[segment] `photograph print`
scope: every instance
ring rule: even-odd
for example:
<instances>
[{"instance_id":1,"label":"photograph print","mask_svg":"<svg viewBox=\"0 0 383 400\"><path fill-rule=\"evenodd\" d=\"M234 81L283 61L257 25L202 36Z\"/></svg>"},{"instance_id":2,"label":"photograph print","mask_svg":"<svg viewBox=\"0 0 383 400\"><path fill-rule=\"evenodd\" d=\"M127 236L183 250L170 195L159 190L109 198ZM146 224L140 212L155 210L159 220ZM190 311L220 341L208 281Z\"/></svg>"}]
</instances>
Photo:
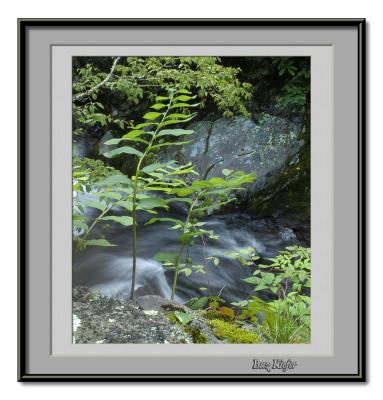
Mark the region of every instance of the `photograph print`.
<instances>
[{"instance_id":1,"label":"photograph print","mask_svg":"<svg viewBox=\"0 0 383 400\"><path fill-rule=\"evenodd\" d=\"M119 56L110 57L72 57L72 85L73 151L72 170L73 192L73 263L72 278L73 344L306 344L311 342L310 143L310 57L237 57Z\"/></svg>"}]
</instances>

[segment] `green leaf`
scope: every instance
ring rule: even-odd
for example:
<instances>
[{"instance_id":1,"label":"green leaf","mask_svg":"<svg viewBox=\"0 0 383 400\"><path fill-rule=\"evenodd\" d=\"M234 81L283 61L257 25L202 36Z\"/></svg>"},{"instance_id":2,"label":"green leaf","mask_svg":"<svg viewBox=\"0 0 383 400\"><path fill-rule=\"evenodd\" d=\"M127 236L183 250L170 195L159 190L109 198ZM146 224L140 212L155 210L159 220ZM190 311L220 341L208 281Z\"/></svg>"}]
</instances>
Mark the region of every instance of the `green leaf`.
<instances>
[{"instance_id":1,"label":"green leaf","mask_svg":"<svg viewBox=\"0 0 383 400\"><path fill-rule=\"evenodd\" d=\"M180 239L181 243L185 245L189 244L189 240L194 237L196 236L196 234L192 232L186 232L182 234L179 239ZM172 228L178 227L182 227L181 226L176 226Z\"/></svg>"},{"instance_id":2,"label":"green leaf","mask_svg":"<svg viewBox=\"0 0 383 400\"><path fill-rule=\"evenodd\" d=\"M244 281L251 284L258 284L261 280L262 279L256 276L250 276L252 277L244 278L243 281Z\"/></svg>"},{"instance_id":3,"label":"green leaf","mask_svg":"<svg viewBox=\"0 0 383 400\"><path fill-rule=\"evenodd\" d=\"M157 137L161 137L167 135L175 136L190 135L194 133L194 130L176 129L168 129L166 130L161 130L157 135Z\"/></svg>"},{"instance_id":4,"label":"green leaf","mask_svg":"<svg viewBox=\"0 0 383 400\"><path fill-rule=\"evenodd\" d=\"M120 143L123 139L121 138L113 138L115 139L111 139L104 142L105 145L115 145Z\"/></svg>"},{"instance_id":5,"label":"green leaf","mask_svg":"<svg viewBox=\"0 0 383 400\"><path fill-rule=\"evenodd\" d=\"M86 231L88 230L88 226L83 220L79 219L73 219L73 227L79 229L84 230L82 231Z\"/></svg>"},{"instance_id":6,"label":"green leaf","mask_svg":"<svg viewBox=\"0 0 383 400\"><path fill-rule=\"evenodd\" d=\"M144 167L142 170L142 171L146 173L150 173L155 171L161 168L163 168L176 163L176 161L174 160L172 160L166 163L154 163Z\"/></svg>"},{"instance_id":7,"label":"green leaf","mask_svg":"<svg viewBox=\"0 0 383 400\"><path fill-rule=\"evenodd\" d=\"M193 113L184 114L182 113L175 113L167 114L166 118L165 116L165 121L170 120L178 120L179 122L180 123L188 121L196 116L198 114L195 112Z\"/></svg>"},{"instance_id":8,"label":"green leaf","mask_svg":"<svg viewBox=\"0 0 383 400\"><path fill-rule=\"evenodd\" d=\"M159 110L167 106L161 103L158 103L153 105L150 107L156 110Z\"/></svg>"},{"instance_id":9,"label":"green leaf","mask_svg":"<svg viewBox=\"0 0 383 400\"><path fill-rule=\"evenodd\" d=\"M129 226L133 225L133 218L128 216L109 216L101 218L103 220L110 220L116 222L125 226Z\"/></svg>"},{"instance_id":10,"label":"green leaf","mask_svg":"<svg viewBox=\"0 0 383 400\"><path fill-rule=\"evenodd\" d=\"M143 122L145 123L141 123L135 126L134 125L134 129L140 129L144 127L156 125L158 125L158 123L156 122Z\"/></svg>"},{"instance_id":11,"label":"green leaf","mask_svg":"<svg viewBox=\"0 0 383 400\"><path fill-rule=\"evenodd\" d=\"M306 272L301 271L301 272L298 273L299 280L302 282L304 282L306 280L307 276Z\"/></svg>"},{"instance_id":12,"label":"green leaf","mask_svg":"<svg viewBox=\"0 0 383 400\"><path fill-rule=\"evenodd\" d=\"M132 211L133 209L133 202L128 200L124 200L126 201L121 201L117 204L120 206L128 210L128 211Z\"/></svg>"},{"instance_id":13,"label":"green leaf","mask_svg":"<svg viewBox=\"0 0 383 400\"><path fill-rule=\"evenodd\" d=\"M131 139L136 139L140 136L146 134L152 134L152 132L148 131L138 130L140 129L136 129L129 132L122 136L122 139L126 140Z\"/></svg>"},{"instance_id":14,"label":"green leaf","mask_svg":"<svg viewBox=\"0 0 383 400\"><path fill-rule=\"evenodd\" d=\"M165 101L170 99L170 97L166 96L157 96L156 99L156 101Z\"/></svg>"},{"instance_id":15,"label":"green leaf","mask_svg":"<svg viewBox=\"0 0 383 400\"><path fill-rule=\"evenodd\" d=\"M275 277L273 273L267 272L269 273L264 273L262 276L262 281L263 281L267 284L271 284L274 280Z\"/></svg>"},{"instance_id":16,"label":"green leaf","mask_svg":"<svg viewBox=\"0 0 383 400\"><path fill-rule=\"evenodd\" d=\"M236 302L232 302L231 304L237 307L238 307L242 308L247 306L249 302L248 300L241 300L243 301Z\"/></svg>"},{"instance_id":17,"label":"green leaf","mask_svg":"<svg viewBox=\"0 0 383 400\"><path fill-rule=\"evenodd\" d=\"M128 146L124 146L110 151L103 154L104 156L108 158L112 158L118 156L122 154L129 154L136 155L140 157L144 156L143 155L143 153L132 147Z\"/></svg>"},{"instance_id":18,"label":"green leaf","mask_svg":"<svg viewBox=\"0 0 383 400\"><path fill-rule=\"evenodd\" d=\"M183 141L181 142L168 142L162 143L152 146L152 149L159 148L166 146L180 146L182 145L191 143L193 141Z\"/></svg>"},{"instance_id":19,"label":"green leaf","mask_svg":"<svg viewBox=\"0 0 383 400\"><path fill-rule=\"evenodd\" d=\"M159 262L170 262L174 264L176 262L177 258L177 253L171 252L157 252L153 257L153 259Z\"/></svg>"},{"instance_id":20,"label":"green leaf","mask_svg":"<svg viewBox=\"0 0 383 400\"><path fill-rule=\"evenodd\" d=\"M263 290L268 288L265 284L261 283L255 287L254 291L258 291Z\"/></svg>"},{"instance_id":21,"label":"green leaf","mask_svg":"<svg viewBox=\"0 0 383 400\"><path fill-rule=\"evenodd\" d=\"M110 192L103 192L100 194L100 198L106 198L116 200L120 200L122 197L122 195L118 193Z\"/></svg>"},{"instance_id":22,"label":"green leaf","mask_svg":"<svg viewBox=\"0 0 383 400\"><path fill-rule=\"evenodd\" d=\"M104 239L94 239L92 240L86 240L84 241L86 246L102 246L106 247L115 246L117 245L112 244L106 240Z\"/></svg>"},{"instance_id":23,"label":"green leaf","mask_svg":"<svg viewBox=\"0 0 383 400\"><path fill-rule=\"evenodd\" d=\"M173 190L169 188L157 187L145 186L145 191L155 191L167 193L171 193L172 191Z\"/></svg>"},{"instance_id":24,"label":"green leaf","mask_svg":"<svg viewBox=\"0 0 383 400\"><path fill-rule=\"evenodd\" d=\"M124 138L115 139L111 139L105 142L104 144L110 145L114 145L118 144L124 140L131 142L138 142L146 144L148 144L150 143L146 140L142 139L138 137L132 138L128 138L122 137Z\"/></svg>"},{"instance_id":25,"label":"green leaf","mask_svg":"<svg viewBox=\"0 0 383 400\"><path fill-rule=\"evenodd\" d=\"M190 194L194 193L196 190L192 188L181 188L179 189L174 189L173 188L172 193L176 194L181 197L188 196Z\"/></svg>"},{"instance_id":26,"label":"green leaf","mask_svg":"<svg viewBox=\"0 0 383 400\"><path fill-rule=\"evenodd\" d=\"M101 203L96 201L90 200L88 200L84 202L84 205L90 207L99 209L100 211L104 211L106 209L106 205L103 203Z\"/></svg>"},{"instance_id":27,"label":"green leaf","mask_svg":"<svg viewBox=\"0 0 383 400\"><path fill-rule=\"evenodd\" d=\"M154 120L161 116L162 114L163 113L153 112L150 112L146 113L143 117L144 119L149 120Z\"/></svg>"},{"instance_id":28,"label":"green leaf","mask_svg":"<svg viewBox=\"0 0 383 400\"><path fill-rule=\"evenodd\" d=\"M140 207L144 209L152 209L158 207L167 208L167 206L165 200L159 198L153 197L152 198L148 198L140 200L138 204L139 206Z\"/></svg>"},{"instance_id":29,"label":"green leaf","mask_svg":"<svg viewBox=\"0 0 383 400\"><path fill-rule=\"evenodd\" d=\"M209 300L209 297L205 296L204 297L200 297L200 298L190 303L189 302L189 307L194 310L196 310L200 309L206 305Z\"/></svg>"},{"instance_id":30,"label":"green leaf","mask_svg":"<svg viewBox=\"0 0 383 400\"><path fill-rule=\"evenodd\" d=\"M171 198L166 200L167 203L174 202L184 202L189 204L190 205L191 205L193 201L191 200L193 199L187 198Z\"/></svg>"},{"instance_id":31,"label":"green leaf","mask_svg":"<svg viewBox=\"0 0 383 400\"><path fill-rule=\"evenodd\" d=\"M187 277L191 275L192 273L192 269L188 268L184 268L180 270L179 273L181 273L181 272L185 274Z\"/></svg>"},{"instance_id":32,"label":"green leaf","mask_svg":"<svg viewBox=\"0 0 383 400\"><path fill-rule=\"evenodd\" d=\"M139 136L144 135L142 134L149 133L142 130L132 130L124 135L120 138L111 139L105 142L104 143L104 144L109 145L114 145L118 144L122 141L124 140L129 141L137 141L145 143L149 143L148 142L144 140L139 138Z\"/></svg>"},{"instance_id":33,"label":"green leaf","mask_svg":"<svg viewBox=\"0 0 383 400\"><path fill-rule=\"evenodd\" d=\"M189 96L185 95L181 95L179 96L178 96L174 99L177 101L183 102L187 102L188 101L196 98L196 96Z\"/></svg>"},{"instance_id":34,"label":"green leaf","mask_svg":"<svg viewBox=\"0 0 383 400\"><path fill-rule=\"evenodd\" d=\"M195 107L199 106L199 103L194 104L190 104L182 102L174 104L170 107L170 109L179 108L184 108Z\"/></svg>"},{"instance_id":35,"label":"green leaf","mask_svg":"<svg viewBox=\"0 0 383 400\"><path fill-rule=\"evenodd\" d=\"M126 176L121 174L117 174L110 176L103 180L99 182L99 185L112 186L119 184L129 184L131 183L130 179Z\"/></svg>"},{"instance_id":36,"label":"green leaf","mask_svg":"<svg viewBox=\"0 0 383 400\"><path fill-rule=\"evenodd\" d=\"M181 323L182 325L186 325L187 324L193 319L193 315L190 313L183 312L179 311L175 311L175 314L177 318Z\"/></svg>"},{"instance_id":37,"label":"green leaf","mask_svg":"<svg viewBox=\"0 0 383 400\"><path fill-rule=\"evenodd\" d=\"M180 219L170 218L159 218L153 217L155 218L151 218L145 225L150 225L158 221L163 222L170 222L182 225L183 227L183 221L179 220Z\"/></svg>"},{"instance_id":38,"label":"green leaf","mask_svg":"<svg viewBox=\"0 0 383 400\"><path fill-rule=\"evenodd\" d=\"M161 125L161 127L166 127L164 126L178 124L187 122L193 119L194 117L194 115L191 117L183 120L171 119L164 121Z\"/></svg>"},{"instance_id":39,"label":"green leaf","mask_svg":"<svg viewBox=\"0 0 383 400\"><path fill-rule=\"evenodd\" d=\"M183 88L184 89L181 89L177 90L177 93L186 94L191 94L191 92Z\"/></svg>"}]
</instances>

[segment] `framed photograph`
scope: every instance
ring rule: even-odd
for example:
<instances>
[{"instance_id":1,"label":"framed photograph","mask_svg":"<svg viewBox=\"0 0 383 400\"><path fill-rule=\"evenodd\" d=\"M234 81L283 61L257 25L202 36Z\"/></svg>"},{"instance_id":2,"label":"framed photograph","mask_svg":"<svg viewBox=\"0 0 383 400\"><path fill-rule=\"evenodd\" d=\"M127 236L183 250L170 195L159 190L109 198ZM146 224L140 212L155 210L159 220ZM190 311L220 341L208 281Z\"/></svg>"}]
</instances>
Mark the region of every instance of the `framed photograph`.
<instances>
[{"instance_id":1,"label":"framed photograph","mask_svg":"<svg viewBox=\"0 0 383 400\"><path fill-rule=\"evenodd\" d=\"M19 26L19 381L366 381L365 306L365 19L227 20L72 20L20 19Z\"/></svg>"}]
</instances>

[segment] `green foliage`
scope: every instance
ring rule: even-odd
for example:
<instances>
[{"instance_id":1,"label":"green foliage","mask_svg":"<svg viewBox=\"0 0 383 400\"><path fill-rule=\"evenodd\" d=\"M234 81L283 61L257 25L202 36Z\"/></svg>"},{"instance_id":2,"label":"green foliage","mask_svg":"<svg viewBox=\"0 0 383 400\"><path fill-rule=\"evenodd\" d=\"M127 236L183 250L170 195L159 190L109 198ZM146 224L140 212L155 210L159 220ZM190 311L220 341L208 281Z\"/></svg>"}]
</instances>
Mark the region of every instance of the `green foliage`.
<instances>
[{"instance_id":1,"label":"green foliage","mask_svg":"<svg viewBox=\"0 0 383 400\"><path fill-rule=\"evenodd\" d=\"M256 285L254 291L268 289L282 297L286 297L289 291L300 293L306 288L311 288L311 250L307 248L303 248L299 246L291 246L282 251L274 258L269 258L270 264L258 264L257 268L252 277L244 279L247 282ZM291 289L288 287L291 282Z\"/></svg>"},{"instance_id":2,"label":"green foliage","mask_svg":"<svg viewBox=\"0 0 383 400\"><path fill-rule=\"evenodd\" d=\"M175 229L180 231L180 247L178 253L172 256L172 260L165 260L165 266L174 268L174 276L172 288L172 300L174 297L179 273L183 273L188 277L192 272L201 273L205 273L206 265L192 265L192 261L189 257L183 260L184 251L188 246L192 246L198 237L205 244L205 238L212 239L218 239L213 230L207 230L204 228L205 222L201 222L198 218L203 217L207 214L237 199L233 195L234 191L243 189L244 184L253 182L255 178L255 174L246 174L241 171L233 171L225 170L223 174L225 178L213 177L207 180L195 180L191 184L175 187L168 191L168 193L179 197L171 200L176 200L180 198L188 204L187 216L185 222L179 219L169 218L157 218L155 217L148 221L148 225L157 221L170 222L173 224L171 229ZM211 260L216 267L219 263L219 259L216 257L205 257L205 262Z\"/></svg>"},{"instance_id":3,"label":"green foliage","mask_svg":"<svg viewBox=\"0 0 383 400\"><path fill-rule=\"evenodd\" d=\"M258 334L249 330L241 328L233 322L224 321L220 319L213 319L208 321L209 326L210 325L212 329L214 334L220 339L227 341L228 343L243 344L257 344L261 342L260 338Z\"/></svg>"},{"instance_id":4,"label":"green foliage","mask_svg":"<svg viewBox=\"0 0 383 400\"><path fill-rule=\"evenodd\" d=\"M234 63L241 68L241 72L237 75L239 80L250 83L252 87L252 106L256 112L264 111L273 114L289 114L294 113L302 115L302 113L308 113L310 108L310 57L279 57L242 57ZM230 65L233 63L232 59L225 63Z\"/></svg>"},{"instance_id":5,"label":"green foliage","mask_svg":"<svg viewBox=\"0 0 383 400\"><path fill-rule=\"evenodd\" d=\"M103 162L99 160L95 160L88 158L82 158L74 156L73 159L73 169L72 173L73 183L73 191L82 193L86 192L90 192L93 184L94 184L102 178L105 178L112 175L117 172L111 166L106 166Z\"/></svg>"},{"instance_id":6,"label":"green foliage","mask_svg":"<svg viewBox=\"0 0 383 400\"><path fill-rule=\"evenodd\" d=\"M237 252L230 251L225 253L225 256L237 259L243 265L250 266L254 265L255 261L259 260L259 257L253 247L246 247L248 248L243 248L241 249Z\"/></svg>"},{"instance_id":7,"label":"green foliage","mask_svg":"<svg viewBox=\"0 0 383 400\"><path fill-rule=\"evenodd\" d=\"M200 310L208 306L207 308L210 309L214 309L218 307L221 303L224 303L224 301L219 295L215 296L216 295L211 295L209 296L205 296L193 298L189 300L188 305L191 309L196 310Z\"/></svg>"},{"instance_id":8,"label":"green foliage","mask_svg":"<svg viewBox=\"0 0 383 400\"><path fill-rule=\"evenodd\" d=\"M129 216L116 217L112 216L108 217L106 215L120 205L127 201L130 195L130 191L131 181L125 176L111 167L105 165L102 161L85 158L73 157L73 164L73 235L75 246L75 251L83 250L88 246L114 246L103 238L95 239L87 239L94 227L101 221L110 220L127 225L129 221ZM90 208L100 211L96 216L89 216L85 209ZM92 199L87 198L92 195Z\"/></svg>"},{"instance_id":9,"label":"green foliage","mask_svg":"<svg viewBox=\"0 0 383 400\"><path fill-rule=\"evenodd\" d=\"M175 89L190 91L196 91L202 107L208 102L214 102L220 111L227 116L247 113L245 102L251 98L251 84L239 82L238 75L242 70L235 67L223 66L220 57L159 57L120 57L114 67L112 76L110 72L116 59L106 58L94 58L90 60L85 58L76 58L76 63L78 67L74 69L74 79L73 90L76 108L75 113L81 124L93 119L96 113L103 114L106 123L121 123L114 120L112 113L106 113L98 104L101 97L106 96L110 93L116 94L121 102L132 105L136 105L146 99L153 101L157 97L158 102L151 107L155 110L163 110L163 101L167 101L169 96L159 95L162 90L169 91ZM178 94L178 107L192 99L188 92ZM83 105L90 101L93 105L90 109L86 109ZM87 93L93 91L89 95L76 100L81 93ZM124 125L126 121L121 121Z\"/></svg>"},{"instance_id":10,"label":"green foliage","mask_svg":"<svg viewBox=\"0 0 383 400\"><path fill-rule=\"evenodd\" d=\"M244 265L255 265L255 270L252 276L244 279L247 283L254 284L254 292L270 291L279 297L267 303L255 296L247 300L231 303L241 310L240 319L246 318L259 326L259 333L269 343L289 343L308 342L310 338L311 312L311 298L307 293L311 286L311 249L298 246L291 246L282 251L275 257L269 258L267 264L255 264L259 257L254 256L255 252L249 248L237 253L228 253L233 257L238 258ZM248 253L246 257L241 261L244 253Z\"/></svg>"},{"instance_id":11,"label":"green foliage","mask_svg":"<svg viewBox=\"0 0 383 400\"><path fill-rule=\"evenodd\" d=\"M151 108L162 111L148 112L142 117L146 122L133 126L131 130L119 138L107 141L105 145L118 145L115 149L104 153L105 158L112 158L124 155L131 155L138 158L134 175L130 178L132 183L128 201L118 203L131 212L131 217L106 217L109 219L127 225L132 225L133 245L133 256L131 298L134 296L137 248L136 238L137 216L137 210L142 210L156 215L155 208L168 208L167 201L160 198L146 195L150 192L173 194L177 190L188 186L181 177L183 174L196 173L191 164L178 166L174 160L164 163L153 163L145 166L146 159L156 152L158 148L171 146L180 144L168 141L167 136L190 136L194 131L179 128L173 129L168 127L172 125L179 125L193 118L195 114L185 111L190 107L195 107L188 101L196 99L186 89L177 90L169 89L168 95L157 97L157 102ZM141 151L135 147L125 146L124 141L129 141L138 144L145 144ZM156 222L162 218L151 218L150 223ZM183 271L188 275L188 269Z\"/></svg>"},{"instance_id":12,"label":"green foliage","mask_svg":"<svg viewBox=\"0 0 383 400\"><path fill-rule=\"evenodd\" d=\"M192 337L193 343L198 344L203 344L208 343L208 339L201 329L199 329L199 327L195 325L185 325L184 328L185 332L189 334Z\"/></svg>"},{"instance_id":13,"label":"green foliage","mask_svg":"<svg viewBox=\"0 0 383 400\"><path fill-rule=\"evenodd\" d=\"M273 65L277 67L278 75L285 78L285 83L281 90L281 94L276 97L276 103L277 109L298 112L303 112L307 110L309 103L310 81L310 66L306 64L302 65L302 61L298 58L284 57L278 57L273 60Z\"/></svg>"},{"instance_id":14,"label":"green foliage","mask_svg":"<svg viewBox=\"0 0 383 400\"><path fill-rule=\"evenodd\" d=\"M185 312L179 311L175 311L174 313L178 320L182 325L187 325L193 318L193 314Z\"/></svg>"}]
</instances>

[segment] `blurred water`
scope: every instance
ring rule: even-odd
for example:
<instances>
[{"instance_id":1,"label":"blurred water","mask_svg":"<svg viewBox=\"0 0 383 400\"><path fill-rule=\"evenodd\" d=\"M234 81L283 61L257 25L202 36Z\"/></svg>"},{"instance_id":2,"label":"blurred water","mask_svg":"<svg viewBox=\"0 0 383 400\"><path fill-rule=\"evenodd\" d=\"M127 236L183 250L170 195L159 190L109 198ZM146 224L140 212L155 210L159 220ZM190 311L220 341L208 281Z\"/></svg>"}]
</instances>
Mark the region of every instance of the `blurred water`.
<instances>
[{"instance_id":1,"label":"blurred water","mask_svg":"<svg viewBox=\"0 0 383 400\"><path fill-rule=\"evenodd\" d=\"M177 288L177 301L185 302L194 297L205 295L217 295L220 291L223 298L230 301L246 298L251 292L252 286L241 280L253 274L251 269L224 255L227 251L237 251L241 248L253 246L261 257L273 256L281 249L293 243L308 245L303 241L297 239L286 220L279 220L260 218L241 213L233 213L227 215L207 217L204 228L213 229L219 240L207 240L205 245L197 238L194 246L188 249L186 254L193 259L193 264L204 264L204 256L216 256L221 260L217 267L213 262L207 261L206 274L194 273L188 277L180 273ZM129 228L114 223L104 230L99 224L94 233L97 238L104 232L107 239L118 246L114 247L90 247L73 258L73 286L84 285L110 296L128 296L130 292L132 259L131 232ZM145 217L141 215L138 233L136 295L158 294L164 297L170 297L173 273L151 258L159 251L176 252L179 247L179 231L170 229L170 224L161 223L145 226ZM180 208L172 215L167 216L184 219ZM284 234L287 228L291 231L288 236ZM208 289L201 292L201 286Z\"/></svg>"}]
</instances>

